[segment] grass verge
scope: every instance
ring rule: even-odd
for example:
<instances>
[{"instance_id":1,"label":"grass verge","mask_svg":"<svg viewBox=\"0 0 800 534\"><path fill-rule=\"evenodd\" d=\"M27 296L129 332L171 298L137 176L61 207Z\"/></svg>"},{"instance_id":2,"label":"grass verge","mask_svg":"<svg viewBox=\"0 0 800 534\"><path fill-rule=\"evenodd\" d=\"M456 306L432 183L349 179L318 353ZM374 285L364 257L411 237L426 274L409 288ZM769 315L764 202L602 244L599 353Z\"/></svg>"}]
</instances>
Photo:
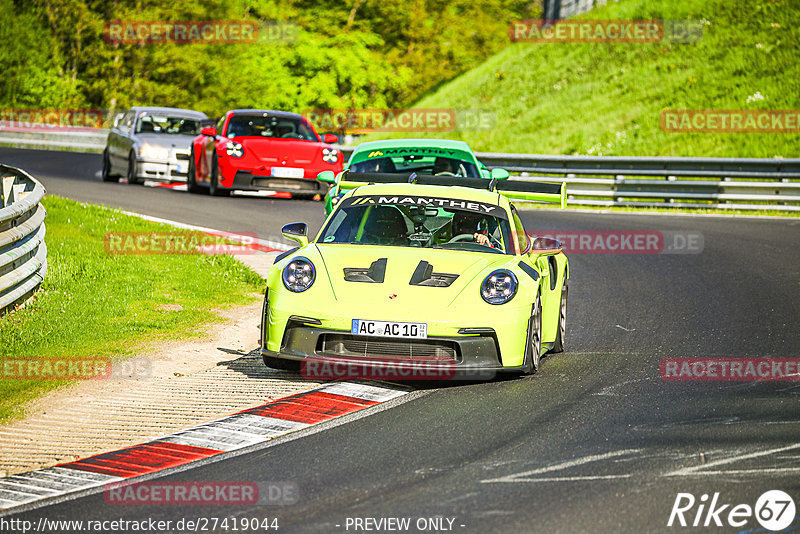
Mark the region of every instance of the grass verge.
<instances>
[{"instance_id":1,"label":"grass verge","mask_svg":"<svg viewBox=\"0 0 800 534\"><path fill-rule=\"evenodd\" d=\"M800 134L795 133L667 133L660 128L659 119L662 109L793 110L800 108L800 63L796 60L800 42L800 3L795 0L619 0L588 12L580 18L604 20L701 20L704 35L692 43L511 43L502 51L416 103L414 107L477 110L493 113L496 119L493 128L438 133L372 134L363 140L393 137L446 137L465 140L477 151L560 154L640 156L775 157L795 158L800 152Z\"/></svg>"},{"instance_id":2,"label":"grass verge","mask_svg":"<svg viewBox=\"0 0 800 534\"><path fill-rule=\"evenodd\" d=\"M46 218L48 257L48 272L41 289L27 305L0 318L0 358L7 359L50 357L68 359L93 357L119 359L134 355L138 350L157 341L202 336L202 325L220 320L215 310L251 302L265 289L265 280L230 256L216 255L111 255L104 249L104 235L113 232L172 232L175 228L150 222L103 207L88 205L48 195L43 202L48 213ZM65 382L51 380L6 380L0 380L0 421L21 416L23 404Z\"/></svg>"}]
</instances>

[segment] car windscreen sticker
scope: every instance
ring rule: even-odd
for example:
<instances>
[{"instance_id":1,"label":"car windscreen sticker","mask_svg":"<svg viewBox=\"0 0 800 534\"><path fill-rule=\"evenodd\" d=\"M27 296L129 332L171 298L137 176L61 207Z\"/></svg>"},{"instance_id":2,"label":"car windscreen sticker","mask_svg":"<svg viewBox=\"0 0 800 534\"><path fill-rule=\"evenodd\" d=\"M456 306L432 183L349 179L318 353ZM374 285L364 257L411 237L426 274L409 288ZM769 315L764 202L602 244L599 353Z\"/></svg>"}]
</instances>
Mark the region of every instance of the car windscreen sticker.
<instances>
[{"instance_id":1,"label":"car windscreen sticker","mask_svg":"<svg viewBox=\"0 0 800 534\"><path fill-rule=\"evenodd\" d=\"M376 157L398 157L410 155L427 156L438 156L462 159L469 161L473 161L469 154L461 150L432 147L402 147L400 148L392 148L375 150L367 152L365 151L354 155L353 162L357 162Z\"/></svg>"},{"instance_id":2,"label":"car windscreen sticker","mask_svg":"<svg viewBox=\"0 0 800 534\"><path fill-rule=\"evenodd\" d=\"M345 199L341 202L341 207L376 205L419 206L470 211L486 214L503 219L507 219L505 212L500 206L465 200L425 196L403 195L367 195L363 196L352 196Z\"/></svg>"}]
</instances>

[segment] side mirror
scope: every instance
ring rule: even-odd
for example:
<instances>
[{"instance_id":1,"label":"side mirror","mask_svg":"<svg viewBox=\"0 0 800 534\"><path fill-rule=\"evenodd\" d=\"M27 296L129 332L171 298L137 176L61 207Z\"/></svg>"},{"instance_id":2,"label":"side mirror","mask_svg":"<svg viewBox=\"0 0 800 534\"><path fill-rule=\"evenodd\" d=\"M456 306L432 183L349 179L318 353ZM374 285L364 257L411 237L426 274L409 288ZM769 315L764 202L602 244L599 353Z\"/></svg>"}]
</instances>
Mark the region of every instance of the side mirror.
<instances>
[{"instance_id":1,"label":"side mirror","mask_svg":"<svg viewBox=\"0 0 800 534\"><path fill-rule=\"evenodd\" d=\"M217 132L216 128L211 126L206 126L208 127L203 127L201 130L201 134L210 137L215 137L217 136Z\"/></svg>"},{"instance_id":2,"label":"side mirror","mask_svg":"<svg viewBox=\"0 0 800 534\"><path fill-rule=\"evenodd\" d=\"M117 128L118 127L121 120L124 115L123 113L119 113L115 115L113 122L113 128Z\"/></svg>"},{"instance_id":3,"label":"side mirror","mask_svg":"<svg viewBox=\"0 0 800 534\"><path fill-rule=\"evenodd\" d=\"M307 223L291 223L283 226L282 230L282 234L285 238L296 242L303 246L308 245L307 228Z\"/></svg>"},{"instance_id":4,"label":"side mirror","mask_svg":"<svg viewBox=\"0 0 800 534\"><path fill-rule=\"evenodd\" d=\"M332 144L338 143L338 138L336 135L328 133L323 136L323 140L325 143Z\"/></svg>"},{"instance_id":5,"label":"side mirror","mask_svg":"<svg viewBox=\"0 0 800 534\"><path fill-rule=\"evenodd\" d=\"M555 239L546 237L536 237L533 242L531 250L531 253L546 256L555 255L562 252L563 244L559 241Z\"/></svg>"},{"instance_id":6,"label":"side mirror","mask_svg":"<svg viewBox=\"0 0 800 534\"><path fill-rule=\"evenodd\" d=\"M498 168L493 168L490 172L490 178L494 180L504 180L509 178L510 174L506 169Z\"/></svg>"},{"instance_id":7,"label":"side mirror","mask_svg":"<svg viewBox=\"0 0 800 534\"><path fill-rule=\"evenodd\" d=\"M319 181L332 184L335 183L335 172L328 170L318 173L317 178Z\"/></svg>"}]
</instances>

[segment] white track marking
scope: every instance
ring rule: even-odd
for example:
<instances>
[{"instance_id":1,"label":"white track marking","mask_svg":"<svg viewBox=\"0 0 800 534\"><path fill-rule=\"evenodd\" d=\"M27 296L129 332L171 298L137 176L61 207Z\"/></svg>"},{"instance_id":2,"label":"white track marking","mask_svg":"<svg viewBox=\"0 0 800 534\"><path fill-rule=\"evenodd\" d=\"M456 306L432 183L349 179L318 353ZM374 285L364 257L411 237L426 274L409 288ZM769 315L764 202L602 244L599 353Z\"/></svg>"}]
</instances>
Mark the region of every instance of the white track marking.
<instances>
[{"instance_id":1,"label":"white track marking","mask_svg":"<svg viewBox=\"0 0 800 534\"><path fill-rule=\"evenodd\" d=\"M697 476L726 475L747 475L756 474L760 475L767 474L785 474L797 472L800 472L800 467L787 467L783 468L761 468L745 469L721 471L701 471L696 473Z\"/></svg>"},{"instance_id":2,"label":"white track marking","mask_svg":"<svg viewBox=\"0 0 800 534\"><path fill-rule=\"evenodd\" d=\"M170 220L123 210L115 210L124 214L140 218L147 221L165 224L182 229L198 231L213 235L234 239L238 239L243 242L250 242L254 241L258 244L271 248L284 251L293 248L292 246L284 243L256 238L252 236L238 234L231 232L226 232L210 228L192 225Z\"/></svg>"},{"instance_id":3,"label":"white track marking","mask_svg":"<svg viewBox=\"0 0 800 534\"><path fill-rule=\"evenodd\" d=\"M405 395L408 391L399 390L364 384L342 382L323 386L318 390L327 393L334 394L372 401L383 402Z\"/></svg>"},{"instance_id":4,"label":"white track marking","mask_svg":"<svg viewBox=\"0 0 800 534\"><path fill-rule=\"evenodd\" d=\"M52 467L17 475L14 475L0 479L0 508L8 508L35 501L48 497L64 494L124 480L120 477L82 471L74 469L59 467Z\"/></svg>"},{"instance_id":5,"label":"white track marking","mask_svg":"<svg viewBox=\"0 0 800 534\"><path fill-rule=\"evenodd\" d=\"M245 413L240 413L163 437L162 441L184 444L228 452L268 441L273 438L311 426L311 424ZM382 403L408 393L404 391L363 384L345 382L327 385L317 388L318 391L340 395L347 397L376 401Z\"/></svg>"},{"instance_id":6,"label":"white track marking","mask_svg":"<svg viewBox=\"0 0 800 534\"><path fill-rule=\"evenodd\" d=\"M770 455L781 452L800 448L800 442L792 445L783 447L735 456L718 460L705 464L684 468L664 474L663 476L681 476L704 475L708 473L707 469L718 466L730 464L736 462ZM760 472L762 470L755 470Z\"/></svg>"},{"instance_id":7,"label":"white track marking","mask_svg":"<svg viewBox=\"0 0 800 534\"><path fill-rule=\"evenodd\" d=\"M281 435L308 427L310 424L244 413L231 416L202 426L212 428L219 428L254 436L258 437L269 438L276 437Z\"/></svg>"},{"instance_id":8,"label":"white track marking","mask_svg":"<svg viewBox=\"0 0 800 534\"><path fill-rule=\"evenodd\" d=\"M527 478L520 480L515 481L517 482L576 482L585 481L606 480L623 479L630 478L632 474L622 474L618 475L584 475L561 477L549 477Z\"/></svg>"},{"instance_id":9,"label":"white track marking","mask_svg":"<svg viewBox=\"0 0 800 534\"><path fill-rule=\"evenodd\" d=\"M156 187L168 189L176 191L188 191L188 186L186 182L166 182L162 181L152 180L145 179L142 184L147 187Z\"/></svg>"},{"instance_id":10,"label":"white track marking","mask_svg":"<svg viewBox=\"0 0 800 534\"><path fill-rule=\"evenodd\" d=\"M494 479L487 479L480 482L485 483L508 482L523 482L536 481L539 479L528 479L532 475L537 475L584 465L588 463L601 461L619 457L638 453L641 449L627 449L596 455L592 455L572 460L549 466ZM609 475L609 477L622 478L626 478L631 475ZM590 476L580 476L575 478L583 480L593 478Z\"/></svg>"},{"instance_id":11,"label":"white track marking","mask_svg":"<svg viewBox=\"0 0 800 534\"><path fill-rule=\"evenodd\" d=\"M194 446L226 452L235 451L249 446L267 442L274 438L316 425L249 413L239 413L163 437L157 440ZM46 499L112 483L124 481L126 478L75 469L67 465L47 468L0 478L0 516L8 509ZM324 385L308 391L321 391L352 398L353 402L360 400L376 401L378 405L409 393L409 391L357 383L342 382Z\"/></svg>"},{"instance_id":12,"label":"white track marking","mask_svg":"<svg viewBox=\"0 0 800 534\"><path fill-rule=\"evenodd\" d=\"M267 441L270 438L239 431L234 431L212 425L201 427L196 427L185 431L179 432L164 438L161 441L176 443L187 445L228 452Z\"/></svg>"},{"instance_id":13,"label":"white track marking","mask_svg":"<svg viewBox=\"0 0 800 534\"><path fill-rule=\"evenodd\" d=\"M627 332L631 332L636 330L635 328L631 329L629 329L621 325L617 324L616 323L615 327L619 328Z\"/></svg>"},{"instance_id":14,"label":"white track marking","mask_svg":"<svg viewBox=\"0 0 800 534\"><path fill-rule=\"evenodd\" d=\"M603 389L598 392L591 394L598 396L621 396L613 390L615 390L623 386L634 383L649 380L649 378L643 378L641 379L634 379L630 380L604 387Z\"/></svg>"}]
</instances>

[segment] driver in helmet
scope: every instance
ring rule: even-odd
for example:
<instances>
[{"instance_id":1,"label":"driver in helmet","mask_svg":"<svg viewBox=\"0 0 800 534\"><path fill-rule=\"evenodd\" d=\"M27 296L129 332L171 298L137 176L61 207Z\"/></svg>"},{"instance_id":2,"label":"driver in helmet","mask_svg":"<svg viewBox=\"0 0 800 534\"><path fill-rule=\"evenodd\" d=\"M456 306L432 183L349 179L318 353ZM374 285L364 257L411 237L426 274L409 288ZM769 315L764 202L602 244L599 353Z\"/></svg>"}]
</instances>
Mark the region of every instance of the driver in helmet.
<instances>
[{"instance_id":1,"label":"driver in helmet","mask_svg":"<svg viewBox=\"0 0 800 534\"><path fill-rule=\"evenodd\" d=\"M462 211L458 211L454 213L452 221L452 236L455 237L461 235L471 235L476 243L487 246L492 248L496 248L489 236L490 232L489 221L483 215Z\"/></svg>"}]
</instances>

